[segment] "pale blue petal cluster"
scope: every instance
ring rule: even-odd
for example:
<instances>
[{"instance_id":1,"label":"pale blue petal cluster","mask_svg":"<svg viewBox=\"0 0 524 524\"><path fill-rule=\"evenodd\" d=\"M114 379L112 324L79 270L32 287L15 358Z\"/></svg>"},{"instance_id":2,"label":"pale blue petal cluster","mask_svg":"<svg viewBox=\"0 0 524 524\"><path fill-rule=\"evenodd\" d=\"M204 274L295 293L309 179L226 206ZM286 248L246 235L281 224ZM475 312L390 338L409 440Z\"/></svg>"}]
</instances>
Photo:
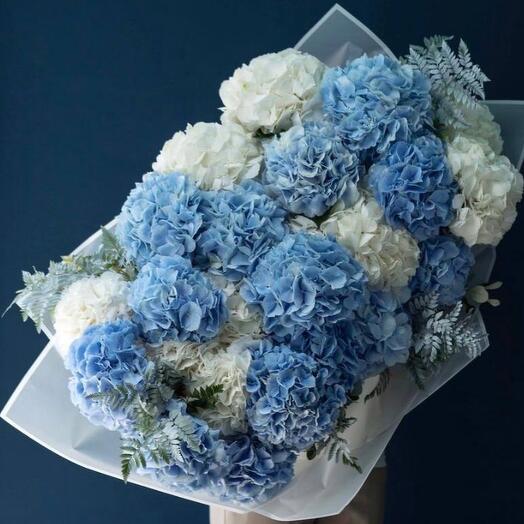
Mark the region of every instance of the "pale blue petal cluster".
<instances>
[{"instance_id":1,"label":"pale blue petal cluster","mask_svg":"<svg viewBox=\"0 0 524 524\"><path fill-rule=\"evenodd\" d=\"M358 156L347 149L342 143L332 126L324 123L311 121L304 124L296 125L270 142L265 149L265 158L266 166L263 176L263 181L271 195L278 199L281 204L292 213L313 217L323 215L343 197L352 201L357 193L356 187L359 177L360 169Z\"/></svg>"},{"instance_id":2,"label":"pale blue petal cluster","mask_svg":"<svg viewBox=\"0 0 524 524\"><path fill-rule=\"evenodd\" d=\"M286 486L293 479L294 467L297 457L295 453L280 446L273 446L261 443L257 438L249 434L245 434L237 437L225 445L225 455L228 466L227 471L222 474L222 478L218 478L212 482L211 491L224 500L232 500L244 503L262 503L269 499Z\"/></svg>"},{"instance_id":3,"label":"pale blue petal cluster","mask_svg":"<svg viewBox=\"0 0 524 524\"><path fill-rule=\"evenodd\" d=\"M375 197L384 210L385 217L389 224L396 228L405 227L417 240L421 241L438 235L440 228L449 225L455 216L455 211L452 205L458 186L448 165L444 146L441 140L434 135L421 135L409 142L401 141L393 144L381 160L370 168L369 182Z\"/></svg>"},{"instance_id":4,"label":"pale blue petal cluster","mask_svg":"<svg viewBox=\"0 0 524 524\"><path fill-rule=\"evenodd\" d=\"M372 151L374 155L384 152L391 143L397 140L405 140L431 123L430 81L419 71L383 55L378 55L371 57L365 55L343 66L327 70L322 83L321 92L325 114L337 127L338 133L346 146L356 152Z\"/></svg>"},{"instance_id":5,"label":"pale blue petal cluster","mask_svg":"<svg viewBox=\"0 0 524 524\"><path fill-rule=\"evenodd\" d=\"M144 374L149 365L137 326L130 321L122 319L89 327L82 336L72 343L66 361L66 366L71 372L72 376L69 382L69 388L72 402L91 423L113 430L127 430L129 425L128 414L123 410L111 409L107 403L90 396L100 393L106 393L119 386L124 385L139 389L144 385Z\"/></svg>"},{"instance_id":6,"label":"pale blue petal cluster","mask_svg":"<svg viewBox=\"0 0 524 524\"><path fill-rule=\"evenodd\" d=\"M470 248L460 239L451 235L442 235L418 244L421 250L419 266L415 275L410 282L410 286L414 294L418 295L434 293L438 294L440 305L452 305L460 301L464 296L468 277L474 262L474 257Z\"/></svg>"},{"instance_id":7,"label":"pale blue petal cluster","mask_svg":"<svg viewBox=\"0 0 524 524\"><path fill-rule=\"evenodd\" d=\"M356 361L363 365L361 378L366 378L377 374L394 365L407 362L412 341L412 332L411 319L398 295L389 291L376 291L370 293L368 302L358 310L354 320L346 322L341 328L340 339L342 344L349 344L352 351L356 352Z\"/></svg>"},{"instance_id":8,"label":"pale blue petal cluster","mask_svg":"<svg viewBox=\"0 0 524 524\"><path fill-rule=\"evenodd\" d=\"M264 330L278 337L294 337L305 331L351 317L354 310L360 306L364 300L367 279L362 268L345 249L332 239L320 235L300 234L289 234L263 257L255 270L242 286L241 294L248 303L256 305L263 315Z\"/></svg>"},{"instance_id":9,"label":"pale blue petal cluster","mask_svg":"<svg viewBox=\"0 0 524 524\"><path fill-rule=\"evenodd\" d=\"M284 446L289 449L297 451L305 450L319 440L324 438L332 431L337 419L340 409L347 401L345 388L341 385L330 381L330 369L324 367L307 353L294 351L287 345L275 345L267 338L259 342L251 348L252 360L248 371L246 388L249 394L246 407L248 423L260 440L268 444Z\"/></svg>"},{"instance_id":10,"label":"pale blue petal cluster","mask_svg":"<svg viewBox=\"0 0 524 524\"><path fill-rule=\"evenodd\" d=\"M246 181L233 189L206 193L203 201L202 210L204 221L204 228L197 241L196 263L203 267L209 267L211 271L222 274L230 280L237 281L250 274L261 256L267 252L273 245L281 240L288 230L286 223L287 212L265 193L263 188L258 182Z\"/></svg>"},{"instance_id":11,"label":"pale blue petal cluster","mask_svg":"<svg viewBox=\"0 0 524 524\"><path fill-rule=\"evenodd\" d=\"M179 256L156 256L142 267L135 281L131 283L129 303L132 310L146 340L153 344L158 344L165 340L170 340L202 342L215 337L228 317L228 312L223 291L214 288L205 275L198 270L193 268L187 260Z\"/></svg>"},{"instance_id":12,"label":"pale blue petal cluster","mask_svg":"<svg viewBox=\"0 0 524 524\"><path fill-rule=\"evenodd\" d=\"M143 178L143 182L138 184L130 193L119 214L116 234L128 258L140 267L157 255L172 256L177 255L190 257L196 246L195 239L202 225L202 215L200 211L201 193L185 175L175 173L169 174L148 173Z\"/></svg>"},{"instance_id":13,"label":"pale blue petal cluster","mask_svg":"<svg viewBox=\"0 0 524 524\"><path fill-rule=\"evenodd\" d=\"M171 463L161 467L153 461L148 461L148 467L141 472L146 473L160 481L164 484L188 492L207 488L214 475L223 475L222 469L228 464L224 460L224 442L219 439L219 432L209 428L206 422L199 418L187 414L187 404L180 400L170 400L165 417L174 419L183 416L187 432L192 435L193 446L189 446L187 442L180 441L179 456L173 454ZM176 440L180 440L175 433L172 437Z\"/></svg>"}]
</instances>

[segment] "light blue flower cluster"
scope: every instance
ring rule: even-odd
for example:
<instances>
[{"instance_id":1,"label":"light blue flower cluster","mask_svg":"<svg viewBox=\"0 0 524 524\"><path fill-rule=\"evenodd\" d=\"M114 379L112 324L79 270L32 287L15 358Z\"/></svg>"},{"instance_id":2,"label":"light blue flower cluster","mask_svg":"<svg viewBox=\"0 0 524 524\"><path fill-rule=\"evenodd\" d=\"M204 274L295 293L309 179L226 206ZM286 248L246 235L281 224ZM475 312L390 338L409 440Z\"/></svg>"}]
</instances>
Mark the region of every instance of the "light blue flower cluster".
<instances>
[{"instance_id":1,"label":"light blue flower cluster","mask_svg":"<svg viewBox=\"0 0 524 524\"><path fill-rule=\"evenodd\" d=\"M369 177L369 183L377 200L384 209L386 220L395 228L404 227L418 240L424 240L438 235L440 228L449 225L456 214L452 205L458 186L448 165L444 146L440 139L433 135L421 135L409 142L401 141L391 146L381 160L372 166Z\"/></svg>"},{"instance_id":2,"label":"light blue flower cluster","mask_svg":"<svg viewBox=\"0 0 524 524\"><path fill-rule=\"evenodd\" d=\"M407 140L412 133L417 133L426 125L431 125L431 110L430 83L421 72L383 55L369 57L365 55L343 66L330 69L326 72L321 87L321 92L324 110L327 116L337 127L338 132L345 145L353 151L359 152L372 151L374 156L383 153L391 143L397 140Z\"/></svg>"},{"instance_id":3,"label":"light blue flower cluster","mask_svg":"<svg viewBox=\"0 0 524 524\"><path fill-rule=\"evenodd\" d=\"M265 331L279 337L294 337L305 331L351 317L353 312L364 300L367 279L362 268L345 249L332 239L319 235L299 233L289 234L260 260L258 266L241 288L241 294L249 304L254 304L262 311Z\"/></svg>"},{"instance_id":4,"label":"light blue flower cluster","mask_svg":"<svg viewBox=\"0 0 524 524\"><path fill-rule=\"evenodd\" d=\"M233 500L249 504L255 502L260 503L269 499L290 482L294 473L294 466L297 457L295 453L280 446L272 446L261 443L257 438L249 434L241 435L225 445L225 454L228 465L227 471L222 474L221 478L214 479L211 492L225 500Z\"/></svg>"},{"instance_id":5,"label":"light blue flower cluster","mask_svg":"<svg viewBox=\"0 0 524 524\"><path fill-rule=\"evenodd\" d=\"M69 388L72 402L91 423L102 426L110 430L128 430L130 424L128 413L121 409L113 409L105 402L91 396L101 393L106 393L117 387L125 385L140 389L144 384L144 373L150 364L145 354L144 346L139 337L139 331L136 325L127 320L118 320L97 325L88 328L83 335L72 343L65 366L71 371L72 376L69 383Z\"/></svg>"},{"instance_id":6,"label":"light blue flower cluster","mask_svg":"<svg viewBox=\"0 0 524 524\"><path fill-rule=\"evenodd\" d=\"M224 292L214 288L210 281L198 270L193 268L187 260L179 256L168 257L156 256L142 267L136 279L130 286L129 304L135 315L135 320L140 326L147 341L153 344L158 344L165 340L191 341L200 342L209 340L217 335L228 316Z\"/></svg>"},{"instance_id":7,"label":"light blue flower cluster","mask_svg":"<svg viewBox=\"0 0 524 524\"><path fill-rule=\"evenodd\" d=\"M352 350L357 352L359 361L365 363L361 375L362 379L373 376L397 364L406 362L408 358L412 340L412 331L411 320L397 294L387 291L375 291L370 294L368 302L358 310L355 321L347 322L343 328L344 336L340 336L343 344L346 340L350 342Z\"/></svg>"},{"instance_id":8,"label":"light blue flower cluster","mask_svg":"<svg viewBox=\"0 0 524 524\"><path fill-rule=\"evenodd\" d=\"M327 384L330 370L321 366L317 361L306 353L293 351L286 345L275 345L267 339L260 342L251 349L252 361L248 371L246 388L249 394L246 409L248 423L260 440L268 444L284 446L289 449L300 451L307 449L316 442L324 438L332 431L337 419L340 408L346 403L346 390L341 384Z\"/></svg>"},{"instance_id":9,"label":"light blue flower cluster","mask_svg":"<svg viewBox=\"0 0 524 524\"><path fill-rule=\"evenodd\" d=\"M166 256L185 255L190 256L196 248L196 237L202 225L202 215L200 211L201 193L185 175L175 173L169 174L148 173L143 178L143 182L138 184L130 193L118 217L117 236L129 259L140 267L157 254Z\"/></svg>"},{"instance_id":10,"label":"light blue flower cluster","mask_svg":"<svg viewBox=\"0 0 524 524\"><path fill-rule=\"evenodd\" d=\"M360 172L358 157L344 146L331 125L312 121L293 127L278 137L273 139L266 147L265 152L266 168L262 179L271 194L290 212L311 217L321 216L334 205L347 193L346 198L351 201L357 192L356 187Z\"/></svg>"},{"instance_id":11,"label":"light blue flower cluster","mask_svg":"<svg viewBox=\"0 0 524 524\"><path fill-rule=\"evenodd\" d=\"M169 405L169 417L181 416L192 421L191 435L198 444L197 449L182 442L179 456L173 458L172 463L160 467L152 461L140 473L149 475L166 485L188 492L205 489L221 500L234 501L245 503L262 503L268 499L292 479L297 454L282 447L264 444L252 435L243 434L228 440L221 438L218 431L211 430L206 423L199 418L187 415L187 405L181 401L171 401Z\"/></svg>"},{"instance_id":12,"label":"light blue flower cluster","mask_svg":"<svg viewBox=\"0 0 524 524\"><path fill-rule=\"evenodd\" d=\"M451 235L442 235L425 241L420 244L421 253L419 266L415 275L410 282L410 287L415 295L437 293L441 305L452 305L461 300L465 293L467 279L475 261L471 249L460 239Z\"/></svg>"},{"instance_id":13,"label":"light blue flower cluster","mask_svg":"<svg viewBox=\"0 0 524 524\"><path fill-rule=\"evenodd\" d=\"M285 221L287 214L274 200L267 196L259 182L247 181L231 190L226 190L215 192L207 192L203 202L202 211L204 218L203 230L197 241L197 264L207 267L233 281L237 281L250 274L259 259L274 244L282 239L288 229Z\"/></svg>"}]
</instances>

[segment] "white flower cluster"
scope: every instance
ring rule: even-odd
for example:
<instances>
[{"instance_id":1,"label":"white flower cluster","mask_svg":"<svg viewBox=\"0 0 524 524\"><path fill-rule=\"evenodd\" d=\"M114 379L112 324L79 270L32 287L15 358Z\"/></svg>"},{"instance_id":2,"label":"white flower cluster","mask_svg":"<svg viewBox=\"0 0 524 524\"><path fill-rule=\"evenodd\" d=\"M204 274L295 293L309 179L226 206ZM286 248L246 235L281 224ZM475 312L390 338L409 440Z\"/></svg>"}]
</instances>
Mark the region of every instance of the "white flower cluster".
<instances>
[{"instance_id":1,"label":"white flower cluster","mask_svg":"<svg viewBox=\"0 0 524 524\"><path fill-rule=\"evenodd\" d=\"M418 267L419 250L416 240L404 229L393 229L383 221L383 212L376 200L368 195L364 195L350 208L334 212L321 226L321 230L325 233L334 235L339 243L348 249L356 259L360 262L368 276L370 284L382 288L390 288L406 286Z\"/></svg>"},{"instance_id":2,"label":"white flower cluster","mask_svg":"<svg viewBox=\"0 0 524 524\"><path fill-rule=\"evenodd\" d=\"M468 245L483 244L497 245L516 219L516 205L521 200L523 188L523 177L506 157L495 153L484 138L475 139L462 133L456 135L448 145L448 159L462 192L456 197L457 217L450 227L451 231L456 235L463 238Z\"/></svg>"},{"instance_id":3,"label":"white flower cluster","mask_svg":"<svg viewBox=\"0 0 524 524\"><path fill-rule=\"evenodd\" d=\"M267 134L284 130L291 127L293 116L300 113L304 106L316 93L326 67L313 56L291 49L287 49L280 52L262 55L253 59L249 64L238 68L230 78L222 83L219 93L223 103L223 122L234 122L239 124L250 133L260 131Z\"/></svg>"},{"instance_id":4,"label":"white flower cluster","mask_svg":"<svg viewBox=\"0 0 524 524\"><path fill-rule=\"evenodd\" d=\"M130 311L128 303L128 283L118 274L107 270L101 276L91 276L78 280L66 289L56 307L54 313L55 345L61 356L65 358L72 342L81 336L87 327L120 318L130 317Z\"/></svg>"},{"instance_id":5,"label":"white flower cluster","mask_svg":"<svg viewBox=\"0 0 524 524\"><path fill-rule=\"evenodd\" d=\"M225 188L231 188L233 184L257 176L262 159L262 152L256 141L248 135L238 126L199 122L193 126L189 124L184 132L177 132L171 139L166 142L152 167L154 171L164 174L178 172L185 174L192 179L196 186L206 190L217 190Z\"/></svg>"},{"instance_id":6,"label":"white flower cluster","mask_svg":"<svg viewBox=\"0 0 524 524\"><path fill-rule=\"evenodd\" d=\"M246 402L246 376L251 360L250 352L246 347L252 339L246 338L241 338L230 344L224 343L223 339L216 339L205 344L182 342L167 342L162 347L163 357L170 361L187 378L190 393L194 389L216 385L221 385L223 390L219 393L215 407L201 411L200 415L212 428L220 430L226 435L247 431L245 414Z\"/></svg>"},{"instance_id":7,"label":"white flower cluster","mask_svg":"<svg viewBox=\"0 0 524 524\"><path fill-rule=\"evenodd\" d=\"M445 131L450 142L459 135L469 138L487 145L495 154L499 155L502 153L503 143L500 125L494 119L493 115L487 106L483 104L478 104L475 108L471 108L464 106L461 110L463 114L465 127L459 130L452 128Z\"/></svg>"}]
</instances>

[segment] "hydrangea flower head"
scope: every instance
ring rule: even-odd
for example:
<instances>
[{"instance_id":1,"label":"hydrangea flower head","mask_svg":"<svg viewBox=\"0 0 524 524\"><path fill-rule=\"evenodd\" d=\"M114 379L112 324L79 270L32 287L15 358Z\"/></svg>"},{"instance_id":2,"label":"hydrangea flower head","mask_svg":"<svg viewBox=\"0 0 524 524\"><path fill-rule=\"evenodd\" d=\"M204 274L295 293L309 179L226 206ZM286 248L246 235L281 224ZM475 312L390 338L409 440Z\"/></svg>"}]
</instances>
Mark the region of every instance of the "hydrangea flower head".
<instances>
[{"instance_id":1,"label":"hydrangea flower head","mask_svg":"<svg viewBox=\"0 0 524 524\"><path fill-rule=\"evenodd\" d=\"M296 454L280 446L274 446L262 443L255 436L244 434L227 443L224 450L225 462L229 465L226 471L222 473L221 478L214 479L211 488L213 493L225 500L233 500L242 503L260 503L265 502L286 486L293 477Z\"/></svg>"},{"instance_id":2,"label":"hydrangea flower head","mask_svg":"<svg viewBox=\"0 0 524 524\"><path fill-rule=\"evenodd\" d=\"M144 374L148 366L143 344L140 340L138 327L128 320L122 319L88 327L82 336L73 342L70 348L65 366L73 373L69 385L72 402L91 423L105 427L110 430L125 429L129 422L126 411L111 409L103 400L93 399L91 395L108 392L121 385L125 385L140 389L144 383Z\"/></svg>"},{"instance_id":3,"label":"hydrangea flower head","mask_svg":"<svg viewBox=\"0 0 524 524\"><path fill-rule=\"evenodd\" d=\"M249 303L258 305L263 315L264 328L268 333L272 333L279 337L296 336L304 331L350 317L352 313L364 300L367 281L362 268L345 249L333 240L323 235L300 234L289 234L263 257L255 270L242 286L241 293L245 300Z\"/></svg>"},{"instance_id":4,"label":"hydrangea flower head","mask_svg":"<svg viewBox=\"0 0 524 524\"><path fill-rule=\"evenodd\" d=\"M357 362L362 366L363 379L375 375L394 365L407 362L412 340L412 329L410 317L405 310L403 304L407 294L384 291L375 291L369 294L369 299L357 312L355 319L342 324L339 339L341 343L349 345L347 352Z\"/></svg>"},{"instance_id":5,"label":"hydrangea flower head","mask_svg":"<svg viewBox=\"0 0 524 524\"><path fill-rule=\"evenodd\" d=\"M415 239L404 229L394 229L383 220L383 210L374 198L367 195L361 197L350 207L331 214L321 225L321 230L326 233L334 235L338 242L347 249L363 267L366 272L370 285L379 289L405 287L414 274L418 265L419 250Z\"/></svg>"},{"instance_id":6,"label":"hydrangea flower head","mask_svg":"<svg viewBox=\"0 0 524 524\"><path fill-rule=\"evenodd\" d=\"M369 182L376 199L384 210L385 219L394 228L404 227L419 241L424 240L437 235L441 227L449 225L454 217L453 200L458 188L447 162L443 144L435 135L422 135L409 142L401 141L392 145L380 161L373 165L370 171Z\"/></svg>"},{"instance_id":7,"label":"hydrangea flower head","mask_svg":"<svg viewBox=\"0 0 524 524\"><path fill-rule=\"evenodd\" d=\"M268 338L253 346L251 363L247 377L247 389L248 393L247 410L248 423L261 441L274 445L281 445L297 451L306 449L319 440L327 436L332 430L337 419L340 407L346 403L346 390L339 384L327 384L328 370L321 367L315 359L305 353L292 351L287 345L274 346Z\"/></svg>"},{"instance_id":8,"label":"hydrangea flower head","mask_svg":"<svg viewBox=\"0 0 524 524\"><path fill-rule=\"evenodd\" d=\"M167 414L161 422L161 427L166 436L176 437L177 428L169 424L169 420L178 419L180 424L182 418L185 431L191 434L191 445L182 439L180 442L179 455L173 454L171 463L161 467L155 461L150 461L144 473L148 473L165 485L175 487L186 492L192 492L196 490L208 488L212 476L220 471L222 466L220 457L223 453L224 444L219 438L219 432L209 428L206 422L199 418L188 414L186 402L173 399L167 404ZM174 434L170 435L171 430Z\"/></svg>"},{"instance_id":9,"label":"hydrangea flower head","mask_svg":"<svg viewBox=\"0 0 524 524\"><path fill-rule=\"evenodd\" d=\"M394 140L407 140L412 133L416 133L426 124L431 124L431 111L430 84L427 78L419 71L383 55L378 55L371 57L365 55L341 67L330 69L325 74L321 88L324 110L329 119L337 125L338 132L346 146L357 152L372 150L377 153L382 153Z\"/></svg>"},{"instance_id":10,"label":"hydrangea flower head","mask_svg":"<svg viewBox=\"0 0 524 524\"><path fill-rule=\"evenodd\" d=\"M441 305L454 305L464 297L467 280L474 261L474 257L469 247L460 239L451 235L442 235L426 240L420 244L421 251L419 268L410 283L410 287L415 295L437 293Z\"/></svg>"},{"instance_id":11,"label":"hydrangea flower head","mask_svg":"<svg viewBox=\"0 0 524 524\"><path fill-rule=\"evenodd\" d=\"M236 183L257 176L262 158L262 153L255 139L246 134L240 126L199 122L193 126L189 124L184 132L178 131L171 139L166 142L152 167L154 171L166 174L177 172L186 174L195 184L199 188L205 190L217 190L225 188L230 188Z\"/></svg>"},{"instance_id":12,"label":"hydrangea flower head","mask_svg":"<svg viewBox=\"0 0 524 524\"><path fill-rule=\"evenodd\" d=\"M202 224L202 216L199 209L201 194L185 175L174 173L168 174L150 173L143 176L143 182L138 184L130 193L121 210L116 231L117 236L129 259L133 261L140 267L157 254L168 256L178 255L190 257L196 246L195 239Z\"/></svg>"},{"instance_id":13,"label":"hydrangea flower head","mask_svg":"<svg viewBox=\"0 0 524 524\"><path fill-rule=\"evenodd\" d=\"M267 195L259 183L252 181L246 181L233 189L211 193L206 193L204 206L202 206L205 226L197 241L197 261L205 266L209 265L212 271L225 276L228 280L237 281L250 273L262 255L283 238L287 231L285 220L288 213Z\"/></svg>"},{"instance_id":14,"label":"hydrangea flower head","mask_svg":"<svg viewBox=\"0 0 524 524\"><path fill-rule=\"evenodd\" d=\"M248 64L236 69L232 77L222 83L219 93L224 106L222 120L225 123L233 122L239 124L249 133L260 132L268 134L284 130L290 127L294 115L300 114L304 106L317 92L325 67L318 59L311 55L292 49L286 49L276 53L270 53L256 57Z\"/></svg>"},{"instance_id":15,"label":"hydrangea flower head","mask_svg":"<svg viewBox=\"0 0 524 524\"><path fill-rule=\"evenodd\" d=\"M330 208L346 193L349 200L353 200L357 192L356 183L359 178L359 158L344 146L330 125L310 121L302 125L296 125L269 143L265 151L266 168L262 179L271 195L275 196L282 205L292 213L310 217L321 216Z\"/></svg>"},{"instance_id":16,"label":"hydrangea flower head","mask_svg":"<svg viewBox=\"0 0 524 524\"><path fill-rule=\"evenodd\" d=\"M130 305L147 341L153 344L158 344L165 340L173 339L181 341L189 340L196 342L206 341L217 335L228 316L224 292L214 288L210 281L199 271L192 268L187 260L179 256L170 257L156 256L142 267L130 288Z\"/></svg>"}]
</instances>

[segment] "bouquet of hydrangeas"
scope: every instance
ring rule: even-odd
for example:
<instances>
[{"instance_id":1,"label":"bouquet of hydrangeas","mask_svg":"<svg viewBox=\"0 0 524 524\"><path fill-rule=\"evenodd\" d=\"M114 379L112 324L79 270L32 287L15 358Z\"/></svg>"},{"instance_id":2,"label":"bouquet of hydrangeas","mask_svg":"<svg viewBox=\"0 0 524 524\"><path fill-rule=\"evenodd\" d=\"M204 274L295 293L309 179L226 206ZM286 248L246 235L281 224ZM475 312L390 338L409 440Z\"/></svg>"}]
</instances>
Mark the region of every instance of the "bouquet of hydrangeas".
<instances>
[{"instance_id":1,"label":"bouquet of hydrangeas","mask_svg":"<svg viewBox=\"0 0 524 524\"><path fill-rule=\"evenodd\" d=\"M283 519L335 513L356 493L404 414L486 347L486 335L477 308L499 284L488 285L490 245L495 247L514 222L523 187L523 177L502 152L501 130L483 99L486 76L472 61L464 41L455 48L449 37L431 37L398 60L370 32L352 24L357 44L325 61L295 48L260 56L235 71L221 86L222 122L190 125L165 142L149 173L130 191L117 218L76 252L51 265L47 273L24 273L24 287L14 299L24 316L53 336L52 345L64 360L72 405L113 444L108 430L119 436L121 475L176 494L243 510L253 509ZM67 388L56 359L45 380L56 388ZM349 476L353 481L336 489L326 481L323 491L310 479L327 475L336 483ZM355 22L338 8L330 12L334 24ZM106 462L108 448L100 439L97 445L99 463ZM311 495L316 506L292 503ZM318 28L309 37L313 52L318 39ZM319 506L318 491L327 502ZM358 44L367 35L367 47Z\"/></svg>"}]
</instances>

